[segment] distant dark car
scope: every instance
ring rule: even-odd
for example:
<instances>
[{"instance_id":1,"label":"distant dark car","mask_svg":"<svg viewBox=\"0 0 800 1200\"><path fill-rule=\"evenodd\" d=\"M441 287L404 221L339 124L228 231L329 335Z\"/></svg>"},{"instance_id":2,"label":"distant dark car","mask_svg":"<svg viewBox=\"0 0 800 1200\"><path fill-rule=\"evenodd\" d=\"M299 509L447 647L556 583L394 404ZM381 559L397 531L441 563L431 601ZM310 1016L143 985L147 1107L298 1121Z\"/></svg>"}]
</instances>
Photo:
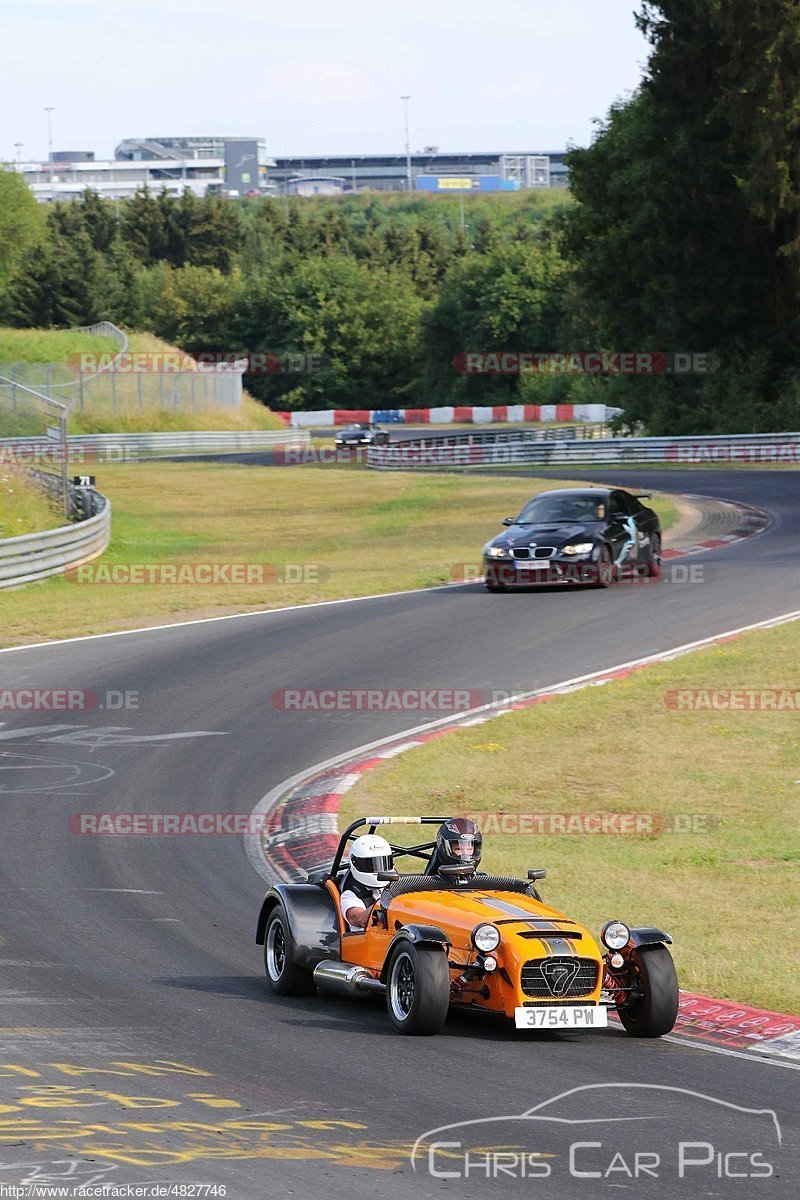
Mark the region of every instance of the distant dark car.
<instances>
[{"instance_id":1,"label":"distant dark car","mask_svg":"<svg viewBox=\"0 0 800 1200\"><path fill-rule=\"evenodd\" d=\"M507 529L485 545L483 551L485 585L490 592L502 591L514 584L575 584L605 588L622 577L658 577L661 573L661 529L657 513L640 502L642 498L620 489L596 488L575 488L543 492L534 497L517 516L503 521Z\"/></svg>"},{"instance_id":2,"label":"distant dark car","mask_svg":"<svg viewBox=\"0 0 800 1200\"><path fill-rule=\"evenodd\" d=\"M355 423L342 428L335 436L335 446L385 445L389 439L388 432L376 423Z\"/></svg>"}]
</instances>

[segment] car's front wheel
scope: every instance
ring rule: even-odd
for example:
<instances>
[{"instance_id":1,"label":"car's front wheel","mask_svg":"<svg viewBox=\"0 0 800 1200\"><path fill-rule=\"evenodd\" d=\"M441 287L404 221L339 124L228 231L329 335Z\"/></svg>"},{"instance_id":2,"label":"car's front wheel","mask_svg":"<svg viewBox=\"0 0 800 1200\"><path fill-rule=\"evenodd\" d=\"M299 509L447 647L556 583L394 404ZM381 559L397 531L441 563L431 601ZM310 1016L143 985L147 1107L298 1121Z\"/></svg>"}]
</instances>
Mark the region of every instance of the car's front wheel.
<instances>
[{"instance_id":1,"label":"car's front wheel","mask_svg":"<svg viewBox=\"0 0 800 1200\"><path fill-rule=\"evenodd\" d=\"M632 1001L618 1010L619 1019L626 1031L632 1036L653 1038L661 1036L671 1031L674 1026L678 1012L678 980L672 956L665 946L661 945L632 950L629 968L631 981L637 993Z\"/></svg>"},{"instance_id":2,"label":"car's front wheel","mask_svg":"<svg viewBox=\"0 0 800 1200\"><path fill-rule=\"evenodd\" d=\"M419 948L411 942L404 942L394 952L387 972L387 1009L390 1020L396 1031L403 1034L423 1036L438 1033L444 1024L448 1012L450 993L450 972L446 952L438 947Z\"/></svg>"},{"instance_id":3,"label":"car's front wheel","mask_svg":"<svg viewBox=\"0 0 800 1200\"><path fill-rule=\"evenodd\" d=\"M275 995L298 995L307 994L312 991L313 975L311 971L297 966L293 960L294 952L294 943L286 912L282 905L278 905L272 911L268 919L265 933L264 952L265 970L269 986Z\"/></svg>"},{"instance_id":4,"label":"car's front wheel","mask_svg":"<svg viewBox=\"0 0 800 1200\"><path fill-rule=\"evenodd\" d=\"M484 574L484 582L487 591L492 593L505 592L507 585L505 580L502 576L501 570L494 566L486 566Z\"/></svg>"},{"instance_id":5,"label":"car's front wheel","mask_svg":"<svg viewBox=\"0 0 800 1200\"><path fill-rule=\"evenodd\" d=\"M608 588L613 584L615 576L615 569L610 550L607 545L603 545L601 549L599 558L595 566L596 575L592 585L598 588Z\"/></svg>"}]
</instances>

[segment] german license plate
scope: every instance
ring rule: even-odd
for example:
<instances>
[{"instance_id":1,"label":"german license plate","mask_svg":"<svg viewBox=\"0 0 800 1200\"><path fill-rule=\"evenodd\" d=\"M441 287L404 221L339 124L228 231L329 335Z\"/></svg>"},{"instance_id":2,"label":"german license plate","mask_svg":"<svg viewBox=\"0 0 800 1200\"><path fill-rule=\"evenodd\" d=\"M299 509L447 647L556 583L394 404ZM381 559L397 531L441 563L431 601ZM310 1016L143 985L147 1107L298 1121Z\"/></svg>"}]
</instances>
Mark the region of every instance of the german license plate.
<instances>
[{"instance_id":1,"label":"german license plate","mask_svg":"<svg viewBox=\"0 0 800 1200\"><path fill-rule=\"evenodd\" d=\"M515 1024L517 1028L566 1029L595 1029L608 1027L608 1016L606 1006L581 1006L558 1007L519 1007L515 1009Z\"/></svg>"}]
</instances>

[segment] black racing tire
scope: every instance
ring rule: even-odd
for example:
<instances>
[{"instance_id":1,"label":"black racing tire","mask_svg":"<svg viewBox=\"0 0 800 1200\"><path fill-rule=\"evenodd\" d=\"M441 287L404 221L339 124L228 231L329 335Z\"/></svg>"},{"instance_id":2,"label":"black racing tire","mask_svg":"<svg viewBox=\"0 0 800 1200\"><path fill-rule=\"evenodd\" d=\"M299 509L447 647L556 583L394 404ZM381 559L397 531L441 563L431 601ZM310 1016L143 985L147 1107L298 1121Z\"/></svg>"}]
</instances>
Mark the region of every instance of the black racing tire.
<instances>
[{"instance_id":1,"label":"black racing tire","mask_svg":"<svg viewBox=\"0 0 800 1200\"><path fill-rule=\"evenodd\" d=\"M678 1012L678 980L672 956L664 945L637 948L631 952L632 973L642 990L642 996L631 1005L618 1010L619 1019L629 1035L637 1037L654 1038L669 1033L674 1027Z\"/></svg>"},{"instance_id":2,"label":"black racing tire","mask_svg":"<svg viewBox=\"0 0 800 1200\"><path fill-rule=\"evenodd\" d=\"M388 968L386 1001L389 1018L395 1030L404 1035L428 1036L438 1033L444 1025L448 1012L450 996L450 971L445 950L439 947L419 947L410 941L403 941L394 951Z\"/></svg>"},{"instance_id":3,"label":"black racing tire","mask_svg":"<svg viewBox=\"0 0 800 1200\"><path fill-rule=\"evenodd\" d=\"M651 538L650 555L647 566L647 573L649 578L656 579L662 577L661 540L660 534L654 533Z\"/></svg>"},{"instance_id":4,"label":"black racing tire","mask_svg":"<svg viewBox=\"0 0 800 1200\"><path fill-rule=\"evenodd\" d=\"M309 970L297 966L293 960L294 944L286 911L282 905L278 904L273 909L267 921L264 944L264 963L268 984L273 994L281 996L306 995L313 991L313 973Z\"/></svg>"},{"instance_id":5,"label":"black racing tire","mask_svg":"<svg viewBox=\"0 0 800 1200\"><path fill-rule=\"evenodd\" d=\"M591 585L595 588L604 589L609 587L614 583L615 577L615 569L610 550L607 546L603 545L597 563L595 564L596 572L596 577Z\"/></svg>"},{"instance_id":6,"label":"black racing tire","mask_svg":"<svg viewBox=\"0 0 800 1200\"><path fill-rule=\"evenodd\" d=\"M486 590L491 593L498 593L507 591L507 585L505 581L501 580L496 567L486 567L484 575L484 582Z\"/></svg>"}]
</instances>

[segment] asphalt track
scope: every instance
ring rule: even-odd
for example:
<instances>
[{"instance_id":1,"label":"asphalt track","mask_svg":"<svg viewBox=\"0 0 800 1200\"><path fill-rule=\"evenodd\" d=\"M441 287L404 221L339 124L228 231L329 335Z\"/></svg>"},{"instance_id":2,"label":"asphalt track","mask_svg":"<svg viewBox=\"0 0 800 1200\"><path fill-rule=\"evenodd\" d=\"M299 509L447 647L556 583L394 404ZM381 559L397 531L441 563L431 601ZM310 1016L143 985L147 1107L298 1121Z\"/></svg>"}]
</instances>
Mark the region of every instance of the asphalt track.
<instances>
[{"instance_id":1,"label":"asphalt track","mask_svg":"<svg viewBox=\"0 0 800 1200\"><path fill-rule=\"evenodd\" d=\"M0 658L2 687L65 687L137 694L138 708L5 715L0 741L0 1182L64 1183L183 1182L227 1184L227 1197L553 1197L593 1197L620 1189L637 1196L797 1196L798 1072L769 1061L672 1042L636 1041L616 1029L592 1035L519 1035L504 1025L459 1016L435 1039L399 1038L379 1004L316 999L282 1000L268 995L253 934L264 883L249 865L241 836L83 836L69 829L79 813L249 812L269 788L318 761L419 723L415 715L288 714L272 706L271 694L284 687L468 687L490 692L537 688L797 608L800 543L800 476L793 471L623 471L580 474L669 491L700 492L767 508L775 522L766 534L689 560L703 568L700 580L593 592L529 591L492 596L471 585L166 628L5 653ZM460 1157L408 1160L414 1140L439 1125L519 1114L570 1088L618 1083L686 1089L582 1092L558 1102L563 1121L604 1119L602 1125L580 1125L578 1140L601 1142L568 1166L576 1126L557 1122L487 1130L483 1145L525 1145L551 1157L529 1161L525 1177L509 1158L496 1179ZM678 1144L688 1138L714 1146L712 1161L677 1174ZM634 1150L653 1151L662 1148L658 1177L632 1178ZM625 1130L627 1167L604 1174ZM779 1148L772 1117L746 1115L733 1107L774 1111L783 1137ZM751 1177L765 1159L777 1169L768 1179ZM754 1138L763 1160L716 1157L753 1152ZM466 1143L484 1129L441 1137ZM648 1117L637 1124L606 1121L621 1115Z\"/></svg>"}]
</instances>

